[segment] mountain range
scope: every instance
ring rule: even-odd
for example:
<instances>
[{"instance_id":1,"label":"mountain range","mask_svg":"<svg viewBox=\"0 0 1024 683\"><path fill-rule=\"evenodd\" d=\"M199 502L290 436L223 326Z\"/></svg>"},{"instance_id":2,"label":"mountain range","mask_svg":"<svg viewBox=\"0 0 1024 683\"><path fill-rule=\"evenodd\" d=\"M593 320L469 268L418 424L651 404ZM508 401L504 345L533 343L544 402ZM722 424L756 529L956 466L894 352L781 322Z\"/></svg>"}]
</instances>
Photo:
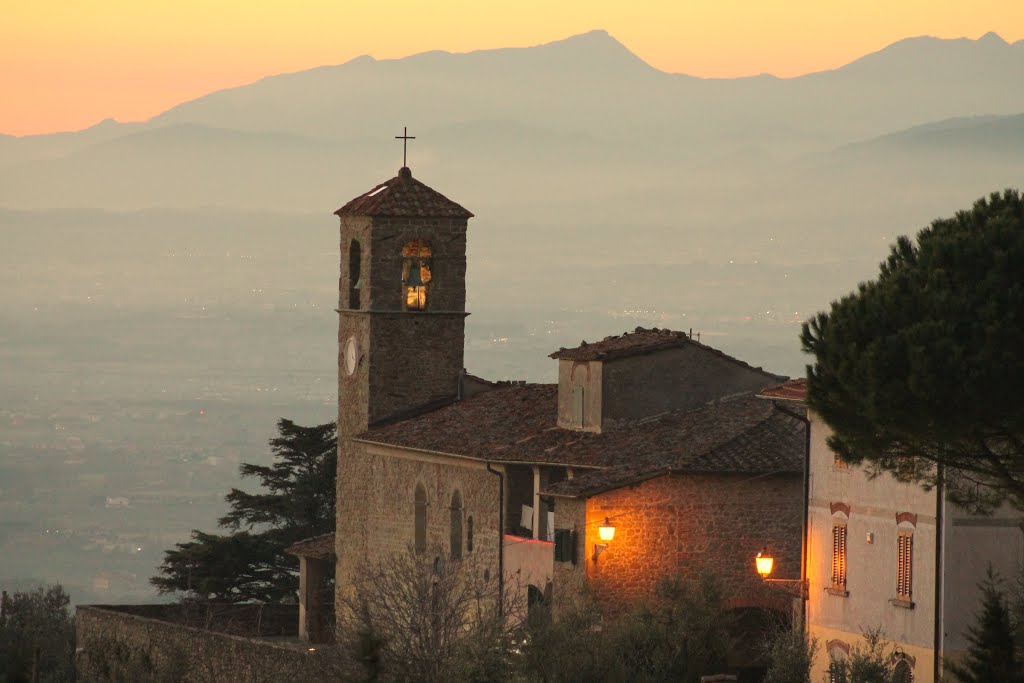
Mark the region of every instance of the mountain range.
<instances>
[{"instance_id":1,"label":"mountain range","mask_svg":"<svg viewBox=\"0 0 1024 683\"><path fill-rule=\"evenodd\" d=\"M711 236L740 245L765 226L780 225L802 244L836 245L836 237L866 218L888 222L913 221L907 231L934 215L919 210L948 211L985 192L1020 182L1024 121L1024 40L1011 44L990 33L978 39L909 38L833 70L787 79L765 76L731 79L706 79L662 72L647 64L602 30L539 46L465 53L429 52L391 61L362 56L343 64L278 75L185 102L145 122L123 124L108 120L81 132L0 139L0 207L25 210L83 207L130 211L148 208L261 210L329 213L343 202L395 173L401 153L394 138L404 124L411 127L410 164L418 177L455 196L487 221L500 225L525 222L545 231L552 224L571 234L574 227L620 225L684 230L703 250L712 249ZM896 211L865 212L866 204L885 207L897 193ZM822 219L849 204L852 208L823 226Z\"/></svg>"}]
</instances>

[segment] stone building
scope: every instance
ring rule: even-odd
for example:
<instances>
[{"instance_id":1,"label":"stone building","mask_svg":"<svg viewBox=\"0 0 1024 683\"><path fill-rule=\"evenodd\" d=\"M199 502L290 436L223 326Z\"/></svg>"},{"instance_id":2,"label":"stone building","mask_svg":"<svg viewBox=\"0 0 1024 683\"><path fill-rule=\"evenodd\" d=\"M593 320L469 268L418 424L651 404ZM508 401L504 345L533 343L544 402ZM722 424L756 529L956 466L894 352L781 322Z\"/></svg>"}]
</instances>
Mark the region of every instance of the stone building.
<instances>
[{"instance_id":1,"label":"stone building","mask_svg":"<svg viewBox=\"0 0 1024 683\"><path fill-rule=\"evenodd\" d=\"M335 213L340 217L338 479L335 546L337 591L345 591L358 564L408 551L440 553L439 561L457 561L471 555L496 577L529 584L531 598L556 601L586 581L603 588L595 593L612 608L628 606L650 595L660 578L714 571L734 590L736 606L785 606L788 600L761 582L753 570L753 557L764 544L777 550L781 574L799 577L806 422L801 411L755 398L756 393L785 379L726 355L679 332L642 329L551 354L558 367L558 384L492 383L467 375L463 368L467 226L471 213L418 180L403 166L398 175L350 201ZM311 576L302 581L303 614L311 615L322 584ZM323 540L312 545L323 558ZM317 568L318 557L302 563Z\"/></svg>"},{"instance_id":2,"label":"stone building","mask_svg":"<svg viewBox=\"0 0 1024 683\"><path fill-rule=\"evenodd\" d=\"M880 628L893 643L899 682L933 683L942 679L943 660L961 657L967 648L966 634L980 603L979 584L990 565L1005 578L1015 577L1024 559L1024 519L1019 510L1003 507L990 516L977 516L948 500L941 486L927 492L914 483L897 480L890 472L874 476L860 466L845 463L828 447L829 426L812 410L808 411L810 433L807 566L808 598L806 610L808 633L820 641L825 656L819 657L813 680L827 679L831 658L845 658L862 639L863 628ZM803 406L806 399L806 381L801 379L765 390L762 395L781 405Z\"/></svg>"}]
</instances>

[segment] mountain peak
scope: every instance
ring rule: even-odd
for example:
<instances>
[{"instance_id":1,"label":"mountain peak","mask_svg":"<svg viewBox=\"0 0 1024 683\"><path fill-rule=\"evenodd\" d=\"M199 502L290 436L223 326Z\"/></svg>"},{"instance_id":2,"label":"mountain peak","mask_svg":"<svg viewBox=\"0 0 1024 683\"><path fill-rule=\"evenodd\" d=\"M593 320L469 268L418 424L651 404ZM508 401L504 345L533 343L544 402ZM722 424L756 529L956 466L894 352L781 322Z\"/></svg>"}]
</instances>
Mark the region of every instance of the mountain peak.
<instances>
[{"instance_id":1,"label":"mountain peak","mask_svg":"<svg viewBox=\"0 0 1024 683\"><path fill-rule=\"evenodd\" d=\"M1000 35L993 31L989 31L977 39L977 42L982 43L986 43L1004 45L1009 44Z\"/></svg>"}]
</instances>

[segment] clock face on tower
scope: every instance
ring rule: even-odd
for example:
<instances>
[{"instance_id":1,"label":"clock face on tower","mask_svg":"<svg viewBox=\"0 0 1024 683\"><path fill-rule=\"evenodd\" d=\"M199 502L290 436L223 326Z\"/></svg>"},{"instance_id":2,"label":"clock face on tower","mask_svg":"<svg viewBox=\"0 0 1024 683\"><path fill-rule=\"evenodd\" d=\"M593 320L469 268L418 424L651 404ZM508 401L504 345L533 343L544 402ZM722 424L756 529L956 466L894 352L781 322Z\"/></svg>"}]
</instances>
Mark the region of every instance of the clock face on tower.
<instances>
[{"instance_id":1,"label":"clock face on tower","mask_svg":"<svg viewBox=\"0 0 1024 683\"><path fill-rule=\"evenodd\" d=\"M355 337L350 337L345 344L344 357L344 366L346 374L350 376L354 374L359 359L358 352L358 343Z\"/></svg>"}]
</instances>

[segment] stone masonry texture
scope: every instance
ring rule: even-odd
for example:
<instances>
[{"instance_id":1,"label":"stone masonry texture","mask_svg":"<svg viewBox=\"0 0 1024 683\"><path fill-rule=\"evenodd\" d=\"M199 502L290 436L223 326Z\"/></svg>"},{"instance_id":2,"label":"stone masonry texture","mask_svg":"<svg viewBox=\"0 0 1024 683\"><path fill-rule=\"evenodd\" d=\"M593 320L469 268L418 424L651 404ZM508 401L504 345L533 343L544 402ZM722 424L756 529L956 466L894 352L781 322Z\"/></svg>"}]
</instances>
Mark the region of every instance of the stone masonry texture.
<instances>
[{"instance_id":1,"label":"stone masonry texture","mask_svg":"<svg viewBox=\"0 0 1024 683\"><path fill-rule=\"evenodd\" d=\"M575 566L557 562L555 577L556 603L561 583L572 585L576 573L585 572L597 598L612 609L623 609L652 597L659 579L678 575L686 579L697 579L702 572L710 572L722 580L732 595L732 606L758 606L786 609L790 598L776 587L762 582L754 569L754 556L766 544L776 559L775 578L800 578L802 509L802 479L797 475L752 478L740 475L667 475L638 484L601 494L586 500L585 523L586 537L580 548L581 562ZM616 528L615 536L595 563L592 559L600 523L607 517ZM579 502L574 505L564 504L558 510L575 518L575 524L579 524Z\"/></svg>"}]
</instances>

